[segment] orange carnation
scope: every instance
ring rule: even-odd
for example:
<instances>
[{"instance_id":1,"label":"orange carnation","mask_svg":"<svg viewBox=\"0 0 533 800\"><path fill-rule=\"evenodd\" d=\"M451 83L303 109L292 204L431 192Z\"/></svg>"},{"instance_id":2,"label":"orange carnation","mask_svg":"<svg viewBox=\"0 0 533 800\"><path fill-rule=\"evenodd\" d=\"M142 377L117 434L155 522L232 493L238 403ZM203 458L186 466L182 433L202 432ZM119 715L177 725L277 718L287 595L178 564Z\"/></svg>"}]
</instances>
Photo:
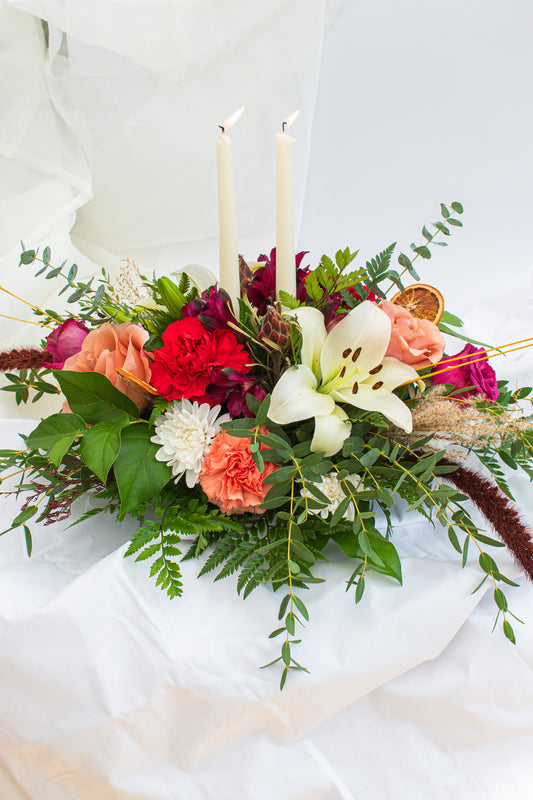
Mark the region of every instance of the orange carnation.
<instances>
[{"instance_id":1,"label":"orange carnation","mask_svg":"<svg viewBox=\"0 0 533 800\"><path fill-rule=\"evenodd\" d=\"M200 485L210 501L218 506L225 514L241 514L247 512L261 514L265 511L257 507L263 502L271 484L264 479L278 468L275 463L266 463L263 472L259 472L250 452L251 438L239 438L231 436L225 431L221 431L215 438L203 463L199 478ZM263 426L260 430L264 435L269 432ZM261 450L266 446L261 445Z\"/></svg>"},{"instance_id":2,"label":"orange carnation","mask_svg":"<svg viewBox=\"0 0 533 800\"><path fill-rule=\"evenodd\" d=\"M80 352L68 358L64 363L63 370L84 372L88 371L97 372L104 375L121 391L133 400L141 410L149 403L147 398L127 385L116 372L117 368L122 368L148 384L151 376L149 354L144 351L143 346L149 338L148 332L139 325L130 323L116 324L106 323L91 331L83 340Z\"/></svg>"}]
</instances>

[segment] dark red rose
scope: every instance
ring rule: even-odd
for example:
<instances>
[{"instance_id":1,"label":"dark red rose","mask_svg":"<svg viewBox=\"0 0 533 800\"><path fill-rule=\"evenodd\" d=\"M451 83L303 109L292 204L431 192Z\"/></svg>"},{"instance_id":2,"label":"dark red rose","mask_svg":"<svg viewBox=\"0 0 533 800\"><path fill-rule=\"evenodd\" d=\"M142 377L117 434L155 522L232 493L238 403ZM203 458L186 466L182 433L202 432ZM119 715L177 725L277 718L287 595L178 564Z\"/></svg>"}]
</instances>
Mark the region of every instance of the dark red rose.
<instances>
[{"instance_id":1,"label":"dark red rose","mask_svg":"<svg viewBox=\"0 0 533 800\"><path fill-rule=\"evenodd\" d=\"M220 328L210 331L196 318L184 318L169 325L163 335L163 347L153 352L154 362L151 367L151 384L167 400L186 398L192 401L205 402L212 406L216 404L206 392L213 371L230 368L242 373L248 372L252 365L252 358L231 331Z\"/></svg>"},{"instance_id":2,"label":"dark red rose","mask_svg":"<svg viewBox=\"0 0 533 800\"><path fill-rule=\"evenodd\" d=\"M258 258L258 262L265 262L265 265L256 269L247 290L250 301L256 308L260 316L265 315L267 306L273 304L275 297L276 259L276 248L271 250L270 257L261 254ZM295 256L295 264L297 280L297 299L304 303L308 300L305 288L305 278L310 270L306 268L301 268L300 265L307 251L302 251Z\"/></svg>"},{"instance_id":3,"label":"dark red rose","mask_svg":"<svg viewBox=\"0 0 533 800\"><path fill-rule=\"evenodd\" d=\"M458 399L482 394L490 402L494 402L499 396L496 375L492 367L485 358L487 352L468 343L452 360L448 360L440 367L443 371L431 378L433 384L451 384L459 390L471 386L475 388L459 393ZM439 371L440 362L433 366L434 371Z\"/></svg>"},{"instance_id":4,"label":"dark red rose","mask_svg":"<svg viewBox=\"0 0 533 800\"><path fill-rule=\"evenodd\" d=\"M68 358L80 352L82 348L82 343L90 331L83 323L73 318L69 318L52 331L46 339L46 345L44 349L50 354L51 358L46 362L45 367L52 369L62 369L65 362Z\"/></svg>"}]
</instances>

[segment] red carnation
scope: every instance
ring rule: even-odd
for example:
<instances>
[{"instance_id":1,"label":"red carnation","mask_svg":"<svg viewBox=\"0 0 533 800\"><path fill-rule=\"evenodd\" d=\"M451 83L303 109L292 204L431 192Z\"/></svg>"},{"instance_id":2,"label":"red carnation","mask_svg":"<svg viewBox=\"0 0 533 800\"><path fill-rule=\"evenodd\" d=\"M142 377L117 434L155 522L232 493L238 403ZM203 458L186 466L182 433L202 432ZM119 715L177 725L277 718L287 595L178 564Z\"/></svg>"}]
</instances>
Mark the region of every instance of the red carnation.
<instances>
[{"instance_id":1,"label":"red carnation","mask_svg":"<svg viewBox=\"0 0 533 800\"><path fill-rule=\"evenodd\" d=\"M206 388L210 382L212 370L218 370L230 368L242 373L248 372L251 368L251 357L232 332L224 329L207 330L197 318L184 318L169 325L163 334L163 347L153 351L154 361L151 367L151 384L167 400L186 398L192 401L214 405L213 401L206 393Z\"/></svg>"}]
</instances>

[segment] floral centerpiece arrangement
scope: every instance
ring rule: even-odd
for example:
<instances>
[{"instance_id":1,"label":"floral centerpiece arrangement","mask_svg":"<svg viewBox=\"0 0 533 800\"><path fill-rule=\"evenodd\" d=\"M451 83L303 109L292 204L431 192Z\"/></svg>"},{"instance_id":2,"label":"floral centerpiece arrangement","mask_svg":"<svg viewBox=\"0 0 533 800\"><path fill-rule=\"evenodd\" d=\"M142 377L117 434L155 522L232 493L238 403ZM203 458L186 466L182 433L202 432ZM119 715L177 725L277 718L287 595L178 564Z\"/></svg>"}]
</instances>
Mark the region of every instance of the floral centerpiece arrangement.
<instances>
[{"instance_id":1,"label":"floral centerpiece arrangement","mask_svg":"<svg viewBox=\"0 0 533 800\"><path fill-rule=\"evenodd\" d=\"M10 530L22 528L31 555L31 519L51 523L68 518L77 498L89 493L95 500L83 518L105 512L139 521L126 554L151 563L150 573L171 598L181 594L180 559L202 559L201 575L213 571L216 580L238 571L238 591L245 596L262 583L280 593L279 625L270 636L280 638L281 687L290 671L306 669L294 657L299 627L309 621L304 594L320 578L320 563L339 548L347 559L346 588L359 603L371 571L402 583L401 563L395 544L390 510L399 498L433 524L442 525L463 566L472 555L478 559L484 583L489 580L506 637L515 641L503 585L517 585L503 574L486 548L509 547L528 576L533 576L533 544L513 505L503 466L533 474L533 424L526 412L532 388L513 389L497 379L488 359L531 340L493 348L462 335L460 320L445 310L441 292L424 283L405 284L405 275L419 282L414 260L430 258L432 246L461 224L462 204L441 205L441 220L422 230L423 242L397 258L401 269L391 267L394 244L362 266L356 266L358 253L342 249L312 270L305 266L305 252L296 256L297 294L275 296L276 252L248 264L240 258L240 298L234 303L216 283L203 289L194 283L194 274L146 279L128 259L114 287L104 271L99 281L77 282L77 267L52 266L50 251L23 250L21 265L39 264L38 274L64 281L60 293L79 311L66 315L33 307L39 323L50 331L40 348L22 348L0 354L0 364L19 403L62 392L63 408L40 422L17 451L0 452L5 475L19 474L15 492L26 499ZM471 520L469 499L476 503L499 537L489 536ZM449 356L443 333L467 342Z\"/></svg>"}]
</instances>

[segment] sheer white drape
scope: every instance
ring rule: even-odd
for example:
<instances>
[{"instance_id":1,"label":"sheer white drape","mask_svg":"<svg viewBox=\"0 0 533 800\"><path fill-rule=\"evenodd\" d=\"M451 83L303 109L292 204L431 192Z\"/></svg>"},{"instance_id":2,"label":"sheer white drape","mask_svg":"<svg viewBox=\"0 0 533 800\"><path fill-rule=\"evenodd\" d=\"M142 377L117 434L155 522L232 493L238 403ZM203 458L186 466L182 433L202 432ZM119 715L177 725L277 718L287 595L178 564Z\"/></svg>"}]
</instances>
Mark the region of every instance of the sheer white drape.
<instances>
[{"instance_id":1,"label":"sheer white drape","mask_svg":"<svg viewBox=\"0 0 533 800\"><path fill-rule=\"evenodd\" d=\"M17 270L20 238L29 247L49 243L56 258L76 260L84 276L103 266L113 271L121 257L132 255L148 270L167 271L191 262L204 263L217 273L217 233L215 145L219 123L243 103L247 112L232 131L240 251L257 255L274 245L275 134L284 118L298 107L301 111L295 135L296 216L301 216L324 30L343 0L253 0L194 0L160 0L154 3L23 0L0 0L1 59L0 106L0 273L3 286L40 306L64 307L50 298L59 287L33 277L33 268ZM41 329L0 318L0 335L5 344L40 341ZM1 313L29 320L29 308L3 294ZM46 21L47 47L41 18ZM3 404L15 408L4 395Z\"/></svg>"}]
</instances>

